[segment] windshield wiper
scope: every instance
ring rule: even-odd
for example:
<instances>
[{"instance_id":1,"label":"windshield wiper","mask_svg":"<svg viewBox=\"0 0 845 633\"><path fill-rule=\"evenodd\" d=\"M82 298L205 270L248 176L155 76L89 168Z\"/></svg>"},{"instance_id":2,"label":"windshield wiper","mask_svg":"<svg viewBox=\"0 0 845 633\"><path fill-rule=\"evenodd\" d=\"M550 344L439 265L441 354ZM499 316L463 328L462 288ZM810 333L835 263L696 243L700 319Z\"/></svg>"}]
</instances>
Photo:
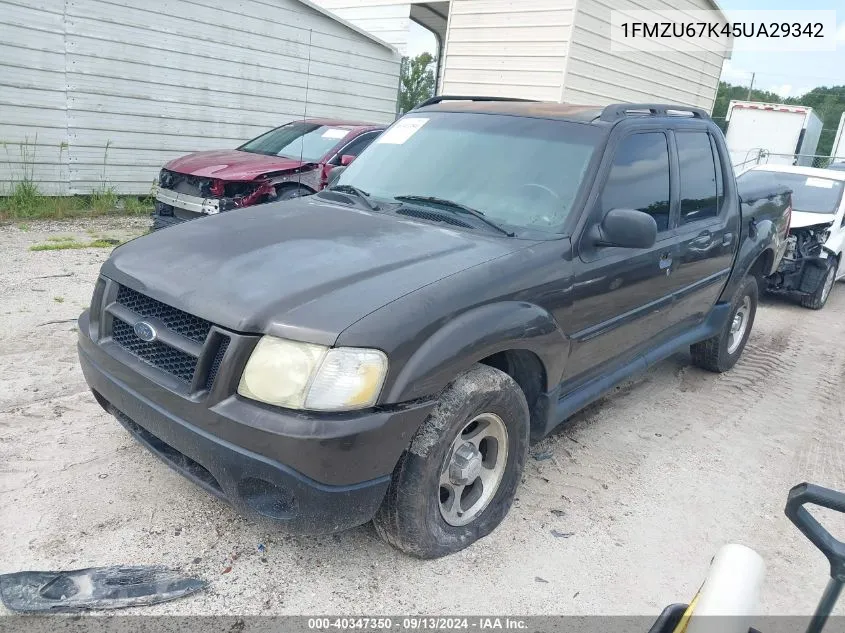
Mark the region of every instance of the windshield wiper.
<instances>
[{"instance_id":1,"label":"windshield wiper","mask_svg":"<svg viewBox=\"0 0 845 633\"><path fill-rule=\"evenodd\" d=\"M351 185L345 184L330 187L328 190L337 192L350 194L356 197L364 203L366 207L373 211L379 211L380 207L369 199L369 194Z\"/></svg>"},{"instance_id":2,"label":"windshield wiper","mask_svg":"<svg viewBox=\"0 0 845 633\"><path fill-rule=\"evenodd\" d=\"M427 202L439 206L444 207L455 212L472 216L484 223L509 237L514 237L514 233L504 228L495 222L485 217L484 213L478 210L454 201L434 196L410 195L393 196L395 200L406 202Z\"/></svg>"}]
</instances>

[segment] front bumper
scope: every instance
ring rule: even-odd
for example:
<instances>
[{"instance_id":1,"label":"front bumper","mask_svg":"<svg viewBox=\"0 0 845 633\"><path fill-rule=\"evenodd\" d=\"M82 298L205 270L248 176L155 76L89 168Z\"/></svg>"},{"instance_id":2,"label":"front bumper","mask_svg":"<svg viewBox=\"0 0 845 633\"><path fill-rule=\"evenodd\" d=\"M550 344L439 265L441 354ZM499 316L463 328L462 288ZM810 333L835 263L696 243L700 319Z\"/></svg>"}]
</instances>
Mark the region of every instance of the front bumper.
<instances>
[{"instance_id":1,"label":"front bumper","mask_svg":"<svg viewBox=\"0 0 845 633\"><path fill-rule=\"evenodd\" d=\"M200 397L174 393L108 353L88 337L87 312L80 318L79 357L85 378L99 403L152 452L189 479L244 512L274 519L293 532L324 533L339 531L364 523L374 516L387 489L393 468L434 403L429 402L388 410L374 410L353 414L312 416L258 405L238 396L229 396L212 405Z\"/></svg>"},{"instance_id":2,"label":"front bumper","mask_svg":"<svg viewBox=\"0 0 845 633\"><path fill-rule=\"evenodd\" d=\"M220 199L208 198L204 198L174 191L160 187L156 187L155 194L155 199L162 204L167 205L176 209L182 209L196 214L211 215L219 213L221 210Z\"/></svg>"}]
</instances>

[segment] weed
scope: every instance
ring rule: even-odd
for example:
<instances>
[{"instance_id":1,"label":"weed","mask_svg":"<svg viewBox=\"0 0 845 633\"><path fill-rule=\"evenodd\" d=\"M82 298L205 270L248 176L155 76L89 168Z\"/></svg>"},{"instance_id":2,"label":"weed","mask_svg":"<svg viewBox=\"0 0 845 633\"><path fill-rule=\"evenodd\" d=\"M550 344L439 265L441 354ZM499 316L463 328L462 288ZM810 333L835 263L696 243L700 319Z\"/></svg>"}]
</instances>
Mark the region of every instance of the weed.
<instances>
[{"instance_id":1,"label":"weed","mask_svg":"<svg viewBox=\"0 0 845 633\"><path fill-rule=\"evenodd\" d=\"M120 241L112 238L99 238L89 242L71 241L52 242L48 243L34 245L29 248L30 251L51 251L71 249L100 248L111 248L120 244Z\"/></svg>"},{"instance_id":2,"label":"weed","mask_svg":"<svg viewBox=\"0 0 845 633\"><path fill-rule=\"evenodd\" d=\"M118 201L118 197L114 188L103 184L102 187L92 192L89 199L91 208L95 213L102 215L114 210Z\"/></svg>"},{"instance_id":3,"label":"weed","mask_svg":"<svg viewBox=\"0 0 845 633\"><path fill-rule=\"evenodd\" d=\"M3 200L3 210L7 211L12 217L22 218L35 216L39 207L43 204L45 199L38 188L37 184L31 181L25 180L21 180L16 183L13 188L10 195Z\"/></svg>"},{"instance_id":4,"label":"weed","mask_svg":"<svg viewBox=\"0 0 845 633\"><path fill-rule=\"evenodd\" d=\"M14 217L29 217L42 201L43 196L34 178L34 169L36 156L37 138L36 133L34 142L30 145L29 138L25 137L24 141L18 144L19 161L12 161L9 151L9 143L2 143L9 167L9 173L13 184L8 196L3 201L3 207L0 211L6 211ZM14 168L15 162L20 165L19 171ZM18 171L17 179L13 179L16 171Z\"/></svg>"},{"instance_id":5,"label":"weed","mask_svg":"<svg viewBox=\"0 0 845 633\"><path fill-rule=\"evenodd\" d=\"M152 212L154 201L149 196L145 197L128 196L123 199L124 212L129 215L146 215Z\"/></svg>"},{"instance_id":6,"label":"weed","mask_svg":"<svg viewBox=\"0 0 845 633\"><path fill-rule=\"evenodd\" d=\"M53 242L58 242L75 241L75 238L72 236L52 236L47 238L48 241Z\"/></svg>"},{"instance_id":7,"label":"weed","mask_svg":"<svg viewBox=\"0 0 845 633\"><path fill-rule=\"evenodd\" d=\"M43 215L44 217L57 218L76 217L87 213L85 202L84 198L73 196L60 196L56 197L47 197Z\"/></svg>"},{"instance_id":8,"label":"weed","mask_svg":"<svg viewBox=\"0 0 845 633\"><path fill-rule=\"evenodd\" d=\"M26 223L22 223L17 225L17 227L20 231L24 232L28 232L30 230L30 226Z\"/></svg>"},{"instance_id":9,"label":"weed","mask_svg":"<svg viewBox=\"0 0 845 633\"><path fill-rule=\"evenodd\" d=\"M119 197L115 188L109 182L107 176L108 153L110 148L110 140L105 144L99 183L90 195L68 196L48 196L43 193L34 179L37 136L32 144L26 136L22 143L0 142L0 146L5 150L11 181L9 190L0 191L0 220L45 219L56 219L80 217L90 217L109 214L144 215L152 212L153 200L151 195L140 197L129 196L124 198ZM68 150L68 144L64 141L58 145L59 162L61 162L63 153ZM18 145L19 158L12 159L13 150L9 147Z\"/></svg>"},{"instance_id":10,"label":"weed","mask_svg":"<svg viewBox=\"0 0 845 633\"><path fill-rule=\"evenodd\" d=\"M116 239L110 238L98 238L89 243L87 247L98 248L105 248L114 247L120 245L121 241Z\"/></svg>"},{"instance_id":11,"label":"weed","mask_svg":"<svg viewBox=\"0 0 845 633\"><path fill-rule=\"evenodd\" d=\"M61 296L56 296L53 298L54 302L61 303L63 303L65 299Z\"/></svg>"}]
</instances>

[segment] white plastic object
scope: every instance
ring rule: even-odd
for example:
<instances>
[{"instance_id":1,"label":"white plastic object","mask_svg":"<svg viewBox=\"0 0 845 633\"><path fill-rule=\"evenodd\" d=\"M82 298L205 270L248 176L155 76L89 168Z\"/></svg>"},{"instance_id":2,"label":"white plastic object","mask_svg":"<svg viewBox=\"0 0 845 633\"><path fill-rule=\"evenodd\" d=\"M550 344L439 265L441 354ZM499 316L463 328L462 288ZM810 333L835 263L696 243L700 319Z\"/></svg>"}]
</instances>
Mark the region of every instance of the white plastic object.
<instances>
[{"instance_id":1,"label":"white plastic object","mask_svg":"<svg viewBox=\"0 0 845 633\"><path fill-rule=\"evenodd\" d=\"M765 576L765 564L761 556L751 548L737 544L727 544L718 550L704 583L699 591L694 609L688 622L685 633L747 633L753 619L759 612L759 595Z\"/></svg>"}]
</instances>

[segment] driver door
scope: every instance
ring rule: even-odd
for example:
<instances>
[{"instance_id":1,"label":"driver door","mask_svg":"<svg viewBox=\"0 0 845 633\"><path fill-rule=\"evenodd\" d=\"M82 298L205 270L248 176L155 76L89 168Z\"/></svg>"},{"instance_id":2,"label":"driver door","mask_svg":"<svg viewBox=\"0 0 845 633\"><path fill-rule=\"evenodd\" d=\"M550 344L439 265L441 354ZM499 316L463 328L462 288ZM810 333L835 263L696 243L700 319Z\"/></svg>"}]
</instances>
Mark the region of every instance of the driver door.
<instances>
[{"instance_id":1,"label":"driver door","mask_svg":"<svg viewBox=\"0 0 845 633\"><path fill-rule=\"evenodd\" d=\"M633 359L645 349L656 344L671 327L672 291L667 281L678 252L678 244L674 233L676 211L673 206L670 149L667 134L662 130L643 130L624 136L598 173L606 175L592 208L584 234L610 210L616 208L638 209L653 216L658 228L656 244L647 249L594 246L588 239L581 239L572 288L572 303L569 313L559 320L567 329L572 345L564 376L567 387L572 389Z\"/></svg>"}]
</instances>

